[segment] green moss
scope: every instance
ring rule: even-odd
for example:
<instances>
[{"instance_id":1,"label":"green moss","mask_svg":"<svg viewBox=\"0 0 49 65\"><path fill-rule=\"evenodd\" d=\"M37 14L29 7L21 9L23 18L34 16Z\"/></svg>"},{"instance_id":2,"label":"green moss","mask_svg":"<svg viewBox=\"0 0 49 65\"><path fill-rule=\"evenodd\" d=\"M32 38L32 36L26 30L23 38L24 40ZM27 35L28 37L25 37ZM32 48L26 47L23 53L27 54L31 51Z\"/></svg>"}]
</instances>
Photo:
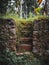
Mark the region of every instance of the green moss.
<instances>
[{"instance_id":1,"label":"green moss","mask_svg":"<svg viewBox=\"0 0 49 65\"><path fill-rule=\"evenodd\" d=\"M26 23L34 22L34 20L44 19L45 18L49 18L49 16L37 15L39 16L30 17L26 19L22 18L23 19L19 18L20 17L16 14L7 14L9 15L1 16L0 17L1 18L7 18L5 19L10 18L11 18L15 20L16 24L23 23L21 22Z\"/></svg>"}]
</instances>

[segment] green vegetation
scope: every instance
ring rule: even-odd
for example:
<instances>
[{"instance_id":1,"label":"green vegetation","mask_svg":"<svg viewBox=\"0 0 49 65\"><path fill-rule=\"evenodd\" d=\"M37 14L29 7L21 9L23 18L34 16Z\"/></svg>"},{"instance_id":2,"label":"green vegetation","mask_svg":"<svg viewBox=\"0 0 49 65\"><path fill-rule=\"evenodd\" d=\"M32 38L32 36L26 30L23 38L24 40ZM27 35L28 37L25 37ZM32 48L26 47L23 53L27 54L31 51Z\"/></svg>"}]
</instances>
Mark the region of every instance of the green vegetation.
<instances>
[{"instance_id":1,"label":"green vegetation","mask_svg":"<svg viewBox=\"0 0 49 65\"><path fill-rule=\"evenodd\" d=\"M10 3L10 6L8 7L8 3L10 1L11 2L12 0L2 0L0 1L0 18L5 18L5 19L9 19L10 18L10 19L13 19L15 21L16 25L18 27L18 30L16 30L17 31L18 38L20 38L23 35L25 37L25 35L24 34L21 35L19 29L21 30L21 33L23 31L23 24L30 23L34 22L34 20L41 20L41 19L49 18L49 16L47 16L48 13L46 14L46 11L45 11L45 16L44 15L40 15L41 13L39 13L39 15L36 15L36 12L34 13L34 9L38 8L36 6L37 4L35 0L30 1L30 0L27 1L27 0L24 0L24 2L22 2L22 0L13 0L14 1L16 2L13 4L12 7ZM34 57L34 55L32 53L30 55L25 55L25 54L21 55L20 56L16 55L16 51L15 52L10 51L9 48L6 47L4 50L4 47L2 48L3 49L3 51L0 51L0 65L46 65L46 63L48 63L48 61L49 59L47 60L45 58L44 54L43 56L41 55L39 56L39 55L37 55ZM26 34L27 36L29 30L31 30L32 33L32 30L31 29L32 29L32 27L28 29ZM18 8L18 11L14 10L15 7ZM19 39L18 39L18 43L21 43L19 42ZM43 14L44 14L44 11L43 11ZM32 34L29 32L29 34ZM22 4L24 5L22 6ZM8 9L10 10L8 11ZM49 65L49 64L47 64L47 65ZM20 6L20 9L19 9ZM20 23L23 23L23 24ZM13 7L13 6L15 6ZM19 11L19 10L21 10ZM24 16L24 15L26 15ZM21 19L21 18L23 18ZM19 24L17 25L17 24ZM26 25L28 27L28 26ZM3 38L5 38L3 37ZM2 50L0 49L0 50ZM30 5L29 4L30 4ZM45 6L46 7L46 6ZM39 9L38 9L39 10ZM25 11L26 10L26 11ZM24 30L25 31L25 30ZM0 44L1 45L1 44ZM38 57L37 57L38 56ZM37 58L36 58L37 57ZM45 61L46 61L46 62Z\"/></svg>"},{"instance_id":2,"label":"green vegetation","mask_svg":"<svg viewBox=\"0 0 49 65\"><path fill-rule=\"evenodd\" d=\"M23 19L19 18L19 15L17 14L5 14L7 15L0 16L0 18L7 18L5 19L10 18L11 18L15 20L16 23L20 22L18 23L22 22L26 23L25 22L27 23L32 21L33 22L35 20L41 19L48 18L49 16L39 15L33 16L35 17L30 17L26 19L22 18Z\"/></svg>"},{"instance_id":3,"label":"green vegetation","mask_svg":"<svg viewBox=\"0 0 49 65\"><path fill-rule=\"evenodd\" d=\"M10 50L8 49L5 50L1 52L3 53L0 53L0 65L41 65L39 60L35 58L34 57L32 53L30 55L26 55L24 54L21 56L22 55L18 56L16 55L15 52L8 51Z\"/></svg>"},{"instance_id":4,"label":"green vegetation","mask_svg":"<svg viewBox=\"0 0 49 65\"><path fill-rule=\"evenodd\" d=\"M43 57L39 57L38 55L39 58L38 59L36 58L32 55L25 55L25 54L21 56L17 56L15 52L11 52L10 50L6 49L4 51L0 52L0 63L1 61L0 65L42 65L41 62L45 63L42 61L44 61ZM19 27L19 24L20 26L22 22L25 23L35 22L34 21L34 20L38 20L46 18L49 18L46 16L41 16L43 15L32 17L34 18L30 17L26 19L20 19L19 16L18 16L14 14L11 14L7 15L1 17L0 15L0 18L7 18L5 19L10 18L14 19L15 23L18 24L17 26Z\"/></svg>"}]
</instances>

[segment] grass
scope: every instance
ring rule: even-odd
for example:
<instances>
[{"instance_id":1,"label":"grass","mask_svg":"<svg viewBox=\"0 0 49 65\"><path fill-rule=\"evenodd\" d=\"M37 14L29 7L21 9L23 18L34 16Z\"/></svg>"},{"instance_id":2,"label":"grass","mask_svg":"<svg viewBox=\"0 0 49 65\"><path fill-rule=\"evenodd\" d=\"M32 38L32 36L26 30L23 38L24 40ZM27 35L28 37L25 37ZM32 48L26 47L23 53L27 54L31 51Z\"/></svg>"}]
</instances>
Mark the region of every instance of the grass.
<instances>
[{"instance_id":1,"label":"grass","mask_svg":"<svg viewBox=\"0 0 49 65\"><path fill-rule=\"evenodd\" d=\"M22 18L23 19L19 18L20 17L16 14L7 14L3 16L0 16L0 18L7 18L5 19L9 18L13 18L11 19L15 20L16 24L18 23L18 24L22 22L25 23L34 22L34 20L44 19L45 18L49 17L49 16L38 15L37 17L37 15L33 17L30 17L26 19Z\"/></svg>"}]
</instances>

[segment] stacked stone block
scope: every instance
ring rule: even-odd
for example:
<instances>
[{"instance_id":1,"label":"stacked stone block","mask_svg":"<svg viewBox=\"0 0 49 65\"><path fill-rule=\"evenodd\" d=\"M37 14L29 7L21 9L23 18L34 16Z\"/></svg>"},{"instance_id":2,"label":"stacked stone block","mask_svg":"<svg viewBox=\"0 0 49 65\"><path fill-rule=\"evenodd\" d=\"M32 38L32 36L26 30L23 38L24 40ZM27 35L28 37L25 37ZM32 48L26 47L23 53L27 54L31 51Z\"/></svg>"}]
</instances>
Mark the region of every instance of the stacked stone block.
<instances>
[{"instance_id":1,"label":"stacked stone block","mask_svg":"<svg viewBox=\"0 0 49 65\"><path fill-rule=\"evenodd\" d=\"M40 54L44 53L46 53L44 54L49 53L49 19L46 18L44 19L35 20L33 24L33 53L40 53Z\"/></svg>"},{"instance_id":2,"label":"stacked stone block","mask_svg":"<svg viewBox=\"0 0 49 65\"><path fill-rule=\"evenodd\" d=\"M16 37L16 26L14 22L14 20L11 19L0 19L0 46L1 47L0 50L3 50L4 48L9 48L10 50L15 51L16 50L16 38L18 38ZM3 47L5 47L3 48Z\"/></svg>"}]
</instances>

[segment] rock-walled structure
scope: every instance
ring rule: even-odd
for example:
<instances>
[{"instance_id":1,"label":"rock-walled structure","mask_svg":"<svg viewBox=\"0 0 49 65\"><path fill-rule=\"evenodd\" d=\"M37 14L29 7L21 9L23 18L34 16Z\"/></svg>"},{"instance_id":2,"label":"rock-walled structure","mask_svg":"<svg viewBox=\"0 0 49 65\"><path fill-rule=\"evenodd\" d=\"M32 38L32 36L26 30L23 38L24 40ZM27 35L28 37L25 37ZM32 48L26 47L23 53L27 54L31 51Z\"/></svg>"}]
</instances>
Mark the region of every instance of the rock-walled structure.
<instances>
[{"instance_id":1,"label":"rock-walled structure","mask_svg":"<svg viewBox=\"0 0 49 65\"><path fill-rule=\"evenodd\" d=\"M49 19L47 18L42 19L44 18L38 20L34 20L33 27L33 53L48 54L49 54Z\"/></svg>"},{"instance_id":2,"label":"rock-walled structure","mask_svg":"<svg viewBox=\"0 0 49 65\"><path fill-rule=\"evenodd\" d=\"M2 50L7 47L11 50L14 51L16 51L16 47L17 47L17 50L21 51L25 50L26 51L31 51L36 54L37 52L37 54L41 53L39 54L45 53L45 54L49 53L49 19L47 18L41 18L40 20L40 18L37 20L32 21L34 22L26 22L28 23L24 22L26 23L22 22L20 23L22 24L18 24L20 25L16 28L16 24L15 24L14 20L10 19L0 19L0 50ZM18 30L18 35L16 35L16 30L17 28ZM17 44L17 40L18 42L20 44ZM17 39L18 36L18 41ZM20 28L18 28L18 27L19 27ZM16 46L16 45L17 45L18 46Z\"/></svg>"},{"instance_id":3,"label":"rock-walled structure","mask_svg":"<svg viewBox=\"0 0 49 65\"><path fill-rule=\"evenodd\" d=\"M13 51L16 51L16 26L14 22L14 20L10 19L0 19L0 50L2 50L7 47L8 48Z\"/></svg>"}]
</instances>

